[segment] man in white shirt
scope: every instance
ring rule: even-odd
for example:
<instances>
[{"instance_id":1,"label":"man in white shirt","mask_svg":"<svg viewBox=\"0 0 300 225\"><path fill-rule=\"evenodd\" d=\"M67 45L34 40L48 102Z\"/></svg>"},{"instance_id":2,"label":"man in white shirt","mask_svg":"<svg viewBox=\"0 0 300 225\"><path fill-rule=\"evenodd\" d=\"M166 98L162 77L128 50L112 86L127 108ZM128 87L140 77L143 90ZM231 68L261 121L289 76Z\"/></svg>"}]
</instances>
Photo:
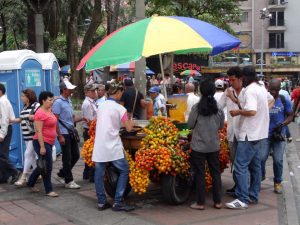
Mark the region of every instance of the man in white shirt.
<instances>
[{"instance_id":1,"label":"man in white shirt","mask_svg":"<svg viewBox=\"0 0 300 225\"><path fill-rule=\"evenodd\" d=\"M86 141L90 138L88 134L89 128L89 122L90 122L96 118L97 114L97 108L95 100L97 99L97 91L96 91L98 87L96 84L86 84L84 87L85 97L86 95L84 102L83 100L82 109L82 115L85 120L82 124L83 126L83 135L84 141ZM89 179L90 182L94 182L94 169L85 164L85 167L83 173L83 179L85 180Z\"/></svg>"},{"instance_id":2,"label":"man in white shirt","mask_svg":"<svg viewBox=\"0 0 300 225\"><path fill-rule=\"evenodd\" d=\"M188 96L187 99L187 109L185 113L185 120L187 123L189 115L191 111L192 106L199 102L200 98L199 96L195 95L194 91L195 89L195 88L194 84L190 83L187 83L185 86L185 91Z\"/></svg>"},{"instance_id":3,"label":"man in white shirt","mask_svg":"<svg viewBox=\"0 0 300 225\"><path fill-rule=\"evenodd\" d=\"M220 79L218 79L215 81L216 93L215 92L214 97L218 104L219 104L220 100L224 93L224 81ZM225 105L223 109L223 110L225 118L225 121L227 121L227 110Z\"/></svg>"},{"instance_id":4,"label":"man in white shirt","mask_svg":"<svg viewBox=\"0 0 300 225\"><path fill-rule=\"evenodd\" d=\"M267 91L258 81L255 68L251 66L245 66L242 72L243 76L243 83L245 87L245 103L241 105L242 109L232 110L230 111L231 117L240 116L239 123L235 125L234 130L238 143L236 151L234 164L236 185L235 192L237 199L231 202L226 204L227 207L233 209L247 209L249 203L257 203L259 199L259 195L261 183L261 161L260 152L262 149L267 147L267 143L269 124L269 113ZM250 176L250 182L249 182L249 174Z\"/></svg>"},{"instance_id":5,"label":"man in white shirt","mask_svg":"<svg viewBox=\"0 0 300 225\"><path fill-rule=\"evenodd\" d=\"M4 85L0 83L0 183L3 182L7 182L8 179L10 179L10 183L15 183L18 179L21 173L19 172L9 160L9 148L12 135L12 127L10 124L10 120L15 119L15 117L12 106L7 97L5 94L6 93L6 89Z\"/></svg>"}]
</instances>

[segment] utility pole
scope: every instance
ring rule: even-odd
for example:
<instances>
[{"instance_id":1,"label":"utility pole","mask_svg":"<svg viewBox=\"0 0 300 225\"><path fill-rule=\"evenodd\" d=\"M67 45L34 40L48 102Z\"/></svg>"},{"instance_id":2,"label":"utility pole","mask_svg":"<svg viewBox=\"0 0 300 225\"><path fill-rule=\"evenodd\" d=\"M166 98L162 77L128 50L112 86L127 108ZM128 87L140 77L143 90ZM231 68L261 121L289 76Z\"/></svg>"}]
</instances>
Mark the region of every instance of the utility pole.
<instances>
[{"instance_id":1,"label":"utility pole","mask_svg":"<svg viewBox=\"0 0 300 225\"><path fill-rule=\"evenodd\" d=\"M146 76L145 71L146 61L144 57L141 58L141 59L135 62L135 70L134 74L135 80L135 86L145 97L146 93ZM136 7L135 5L136 11L136 21L138 21L145 18L145 0L136 0ZM144 110L142 114L142 119L145 119L146 117L146 111Z\"/></svg>"}]
</instances>

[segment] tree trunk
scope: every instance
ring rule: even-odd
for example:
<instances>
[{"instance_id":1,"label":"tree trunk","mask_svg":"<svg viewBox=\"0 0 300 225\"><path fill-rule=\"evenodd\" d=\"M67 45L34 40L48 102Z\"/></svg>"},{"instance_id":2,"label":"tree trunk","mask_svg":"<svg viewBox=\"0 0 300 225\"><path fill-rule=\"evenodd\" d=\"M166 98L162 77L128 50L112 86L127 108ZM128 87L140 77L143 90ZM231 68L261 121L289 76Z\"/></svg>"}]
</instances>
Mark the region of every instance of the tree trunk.
<instances>
[{"instance_id":1,"label":"tree trunk","mask_svg":"<svg viewBox=\"0 0 300 225\"><path fill-rule=\"evenodd\" d=\"M6 51L7 49L7 31L6 22L4 14L1 14L0 17L1 18L2 30L0 33L2 32L2 37L0 41L0 46L2 43L3 49L3 51Z\"/></svg>"},{"instance_id":2,"label":"tree trunk","mask_svg":"<svg viewBox=\"0 0 300 225\"><path fill-rule=\"evenodd\" d=\"M28 44L28 48L31 50L36 51L36 47L35 42L36 44L35 31L35 26L34 12L29 8L28 7L27 16L27 28Z\"/></svg>"},{"instance_id":3,"label":"tree trunk","mask_svg":"<svg viewBox=\"0 0 300 225\"><path fill-rule=\"evenodd\" d=\"M35 28L36 46L36 52L40 53L44 52L44 29L43 14L39 13L37 14L35 14Z\"/></svg>"},{"instance_id":4,"label":"tree trunk","mask_svg":"<svg viewBox=\"0 0 300 225\"><path fill-rule=\"evenodd\" d=\"M71 67L72 81L78 88L77 87L77 92L74 94L78 97L82 97L82 99L84 95L83 88L83 83L81 79L79 77L79 73L76 69L76 65L77 66L79 62L78 51L78 18L79 14L81 11L84 1L85 0L73 0L69 1L69 16L68 22L67 43L67 49L68 61Z\"/></svg>"},{"instance_id":5,"label":"tree trunk","mask_svg":"<svg viewBox=\"0 0 300 225\"><path fill-rule=\"evenodd\" d=\"M102 1L100 0L96 0L95 2L94 9L93 9L91 22L86 32L82 43L81 50L81 57L83 57L91 48L93 37L94 36L97 29L101 23L102 21ZM84 85L85 83L85 74L86 76L85 70L80 70L79 73L79 78Z\"/></svg>"}]
</instances>

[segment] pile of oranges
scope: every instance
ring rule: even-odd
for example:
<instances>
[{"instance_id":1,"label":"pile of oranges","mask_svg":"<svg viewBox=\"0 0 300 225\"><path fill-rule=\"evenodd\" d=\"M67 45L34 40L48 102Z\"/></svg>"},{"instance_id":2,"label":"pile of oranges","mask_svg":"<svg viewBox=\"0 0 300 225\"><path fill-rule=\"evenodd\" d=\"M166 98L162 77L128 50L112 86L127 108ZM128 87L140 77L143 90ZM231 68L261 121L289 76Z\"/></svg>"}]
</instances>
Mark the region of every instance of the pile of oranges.
<instances>
[{"instance_id":1,"label":"pile of oranges","mask_svg":"<svg viewBox=\"0 0 300 225\"><path fill-rule=\"evenodd\" d=\"M85 141L81 152L81 156L83 157L85 163L90 167L94 167L95 165L95 164L92 160L92 156L94 145L95 136L96 120L93 120L90 124L89 128L89 132L88 133L90 137L87 141Z\"/></svg>"},{"instance_id":2,"label":"pile of oranges","mask_svg":"<svg viewBox=\"0 0 300 225\"><path fill-rule=\"evenodd\" d=\"M144 193L149 183L149 172L161 174L161 173L170 174L174 176L178 174L183 175L188 175L190 166L189 161L189 154L182 151L178 143L178 130L174 124L168 119L164 117L154 117L149 121L149 125L144 130L146 135L141 142L141 147L135 154L135 161L130 169L130 183L134 190L140 194ZM146 180L140 179L142 177Z\"/></svg>"}]
</instances>

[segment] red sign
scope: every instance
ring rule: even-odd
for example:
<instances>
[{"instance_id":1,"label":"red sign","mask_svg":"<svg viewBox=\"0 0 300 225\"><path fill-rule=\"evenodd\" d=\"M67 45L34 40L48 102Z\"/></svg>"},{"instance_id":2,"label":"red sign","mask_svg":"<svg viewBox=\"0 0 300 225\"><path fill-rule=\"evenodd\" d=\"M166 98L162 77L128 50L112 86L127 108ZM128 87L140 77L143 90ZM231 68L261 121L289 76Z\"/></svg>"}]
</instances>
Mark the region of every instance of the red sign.
<instances>
[{"instance_id":1,"label":"red sign","mask_svg":"<svg viewBox=\"0 0 300 225\"><path fill-rule=\"evenodd\" d=\"M196 70L200 72L201 70L201 66L198 65L194 63L193 63L177 62L173 64L173 68L174 72L182 71L187 70Z\"/></svg>"}]
</instances>

